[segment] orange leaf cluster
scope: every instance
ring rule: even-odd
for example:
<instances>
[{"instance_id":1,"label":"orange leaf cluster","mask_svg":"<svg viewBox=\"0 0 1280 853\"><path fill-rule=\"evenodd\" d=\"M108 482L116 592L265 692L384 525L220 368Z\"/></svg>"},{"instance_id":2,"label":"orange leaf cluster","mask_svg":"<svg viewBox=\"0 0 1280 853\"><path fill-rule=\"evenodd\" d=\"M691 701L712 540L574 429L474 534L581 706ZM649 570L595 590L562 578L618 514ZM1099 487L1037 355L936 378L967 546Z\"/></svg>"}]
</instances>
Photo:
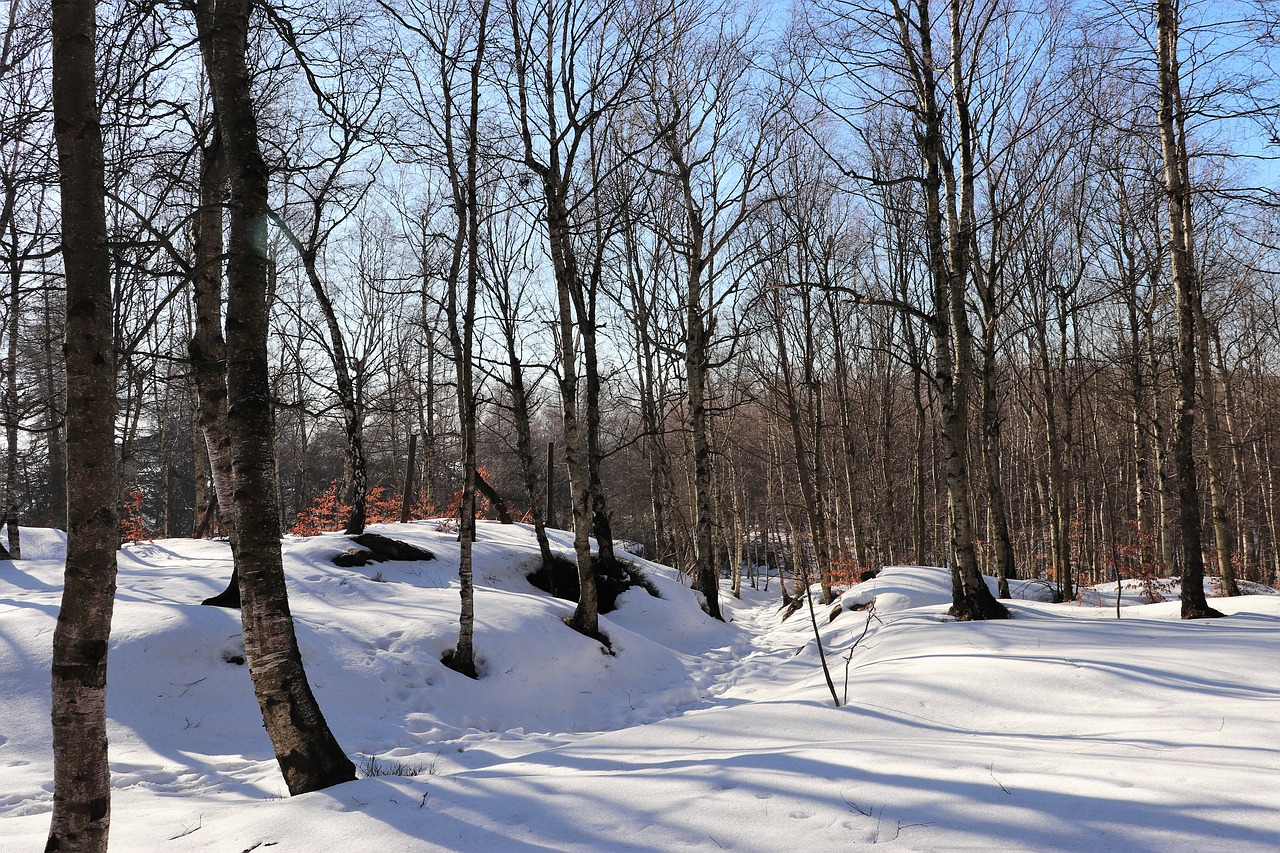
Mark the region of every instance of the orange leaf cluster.
<instances>
[{"instance_id":1,"label":"orange leaf cluster","mask_svg":"<svg viewBox=\"0 0 1280 853\"><path fill-rule=\"evenodd\" d=\"M860 577L862 569L856 560L832 560L829 574L831 586L849 588L861 582Z\"/></svg>"},{"instance_id":2,"label":"orange leaf cluster","mask_svg":"<svg viewBox=\"0 0 1280 853\"><path fill-rule=\"evenodd\" d=\"M142 507L145 497L141 488L135 487L128 491L120 509L120 537L122 542L150 541L153 537L147 525L142 512Z\"/></svg>"},{"instance_id":3,"label":"orange leaf cluster","mask_svg":"<svg viewBox=\"0 0 1280 853\"><path fill-rule=\"evenodd\" d=\"M340 497L338 484L333 481L323 494L314 499L311 507L305 508L298 513L294 524L288 532L302 536L315 536L327 531L339 530L345 526L351 507L343 502Z\"/></svg>"},{"instance_id":4,"label":"orange leaf cluster","mask_svg":"<svg viewBox=\"0 0 1280 853\"><path fill-rule=\"evenodd\" d=\"M340 498L338 482L332 482L323 494L314 499L311 506L300 510L288 532L302 536L315 536L327 531L341 530L345 526L351 507ZM402 503L402 494L378 485L368 492L366 498L366 523L393 523L399 521ZM416 520L439 517L456 520L460 518L461 490L456 490L447 502L440 504L431 501L427 495L421 493L410 511L410 518ZM477 518L489 518L492 512L491 504L483 495L477 494ZM482 477L486 473L481 469Z\"/></svg>"}]
</instances>

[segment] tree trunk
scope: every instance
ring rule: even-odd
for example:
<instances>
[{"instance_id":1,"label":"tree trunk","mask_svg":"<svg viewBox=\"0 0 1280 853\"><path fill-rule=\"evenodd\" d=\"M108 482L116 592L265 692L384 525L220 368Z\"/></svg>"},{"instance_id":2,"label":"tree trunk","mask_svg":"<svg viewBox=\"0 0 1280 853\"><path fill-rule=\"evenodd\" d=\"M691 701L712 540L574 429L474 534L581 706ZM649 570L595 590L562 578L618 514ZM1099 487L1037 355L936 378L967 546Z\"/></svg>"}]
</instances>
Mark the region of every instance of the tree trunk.
<instances>
[{"instance_id":1,"label":"tree trunk","mask_svg":"<svg viewBox=\"0 0 1280 853\"><path fill-rule=\"evenodd\" d=\"M1226 470L1222 447L1222 431L1218 418L1218 395L1213 371L1208 324L1204 315L1200 291L1197 286L1197 298L1192 301L1196 328L1199 377L1200 400L1203 411L1203 429L1205 436L1206 469L1210 491L1211 518L1216 548L1216 555L1223 596L1232 597L1240 594L1236 581L1231 534L1228 520ZM1188 240L1193 238L1189 217L1186 225Z\"/></svg>"},{"instance_id":2,"label":"tree trunk","mask_svg":"<svg viewBox=\"0 0 1280 853\"><path fill-rule=\"evenodd\" d=\"M21 264L14 258L10 268L9 320L6 386L4 394L6 445L5 497L4 510L10 559L21 560L21 549L18 519L19 433L20 408L17 377L18 345L20 330L20 302ZM14 238L14 248L16 253L18 241Z\"/></svg>"},{"instance_id":3,"label":"tree trunk","mask_svg":"<svg viewBox=\"0 0 1280 853\"><path fill-rule=\"evenodd\" d=\"M52 95L60 180L63 262L66 278L66 310L68 543L63 592L53 640L52 683L53 810L46 851L106 851L110 819L110 793L105 706L107 654L114 598L119 531L117 513L117 458L115 446L116 385L110 265L107 241L102 133L97 105L95 4L89 0L55 0L52 7Z\"/></svg>"},{"instance_id":4,"label":"tree trunk","mask_svg":"<svg viewBox=\"0 0 1280 853\"><path fill-rule=\"evenodd\" d=\"M578 328L583 344L583 371L587 472L592 534L596 537L599 566L603 571L612 572L617 570L611 521L602 477L601 416L601 380L599 375L597 345L596 295L599 287L599 264L601 259L597 257L597 268L593 270L589 294L578 298Z\"/></svg>"},{"instance_id":5,"label":"tree trunk","mask_svg":"<svg viewBox=\"0 0 1280 853\"><path fill-rule=\"evenodd\" d=\"M401 524L409 522L411 510L414 503L413 498L415 483L415 476L417 460L416 456L418 436L417 432L410 432L408 446L404 483L402 492L401 509L399 520Z\"/></svg>"},{"instance_id":6,"label":"tree trunk","mask_svg":"<svg viewBox=\"0 0 1280 853\"><path fill-rule=\"evenodd\" d=\"M1157 0L1160 141L1165 173L1165 189L1170 231L1170 256L1178 313L1178 404L1175 422L1174 460L1179 492L1179 530L1183 553L1181 611L1183 619L1212 617L1223 615L1208 606L1203 589L1204 574L1199 493L1193 447L1194 424L1197 388L1196 342L1200 295L1195 276L1194 247L1189 229L1191 198L1182 111L1178 49L1178 20L1173 0Z\"/></svg>"},{"instance_id":7,"label":"tree trunk","mask_svg":"<svg viewBox=\"0 0 1280 853\"><path fill-rule=\"evenodd\" d=\"M244 0L200 0L196 12L198 33L221 132L231 188L227 310L228 420L234 475L235 560L243 606L242 621L247 662L266 728L290 793L297 795L355 779L355 768L332 735L306 679L289 608L279 540L280 526L273 453L273 436L267 354L268 316L267 224L269 214L267 168L260 151L246 59L251 2Z\"/></svg>"},{"instance_id":8,"label":"tree trunk","mask_svg":"<svg viewBox=\"0 0 1280 853\"><path fill-rule=\"evenodd\" d=\"M583 458L582 438L577 397L578 383L574 320L572 310L572 289L578 285L577 260L572 247L572 236L559 180L553 172L547 171L543 178L550 251L555 272L558 310L556 330L560 372L558 377L565 439L565 462L568 475L574 538L580 593L571 624L576 630L589 636L599 635L599 617L594 565L589 543L591 523L587 467Z\"/></svg>"},{"instance_id":9,"label":"tree trunk","mask_svg":"<svg viewBox=\"0 0 1280 853\"><path fill-rule=\"evenodd\" d=\"M997 306L995 296L995 270L988 270L988 280L983 282L982 293L984 308L981 350L982 357L980 383L982 392L981 411L981 446L987 498L995 542L995 575L997 579L999 598L1010 599L1009 577L1016 576L1013 551L1010 537L1001 463L1001 438L1003 426L996 386L998 371L996 355Z\"/></svg>"},{"instance_id":10,"label":"tree trunk","mask_svg":"<svg viewBox=\"0 0 1280 853\"><path fill-rule=\"evenodd\" d=\"M965 286L973 229L973 175L972 133L967 102L962 95L959 14L957 2L951 2L951 73L953 78L954 104L959 125L961 166L958 194L954 179L948 180L947 237L943 236L942 192L944 161L941 106L937 102L938 89L931 60L933 53L928 3L919 4L921 58L917 72L921 81L919 112L925 128L919 138L927 172L924 180L926 245L933 288L933 325L935 353L935 375L941 413L940 447L947 485L951 556L953 560L953 604L948 613L961 621L1009 617L1008 610L991 595L978 568L972 533L969 469L967 459L968 425L968 375L972 360L972 345L965 300ZM901 19L899 26L906 29L907 22Z\"/></svg>"},{"instance_id":11,"label":"tree trunk","mask_svg":"<svg viewBox=\"0 0 1280 853\"><path fill-rule=\"evenodd\" d=\"M192 279L195 315L193 337L188 346L197 397L197 422L211 477L214 495L210 503L217 508L220 525L229 537L234 555L236 541L233 511L233 463L227 421L227 380L226 348L222 328L222 258L224 245L223 212L225 197L226 171L216 119L210 141L202 151L199 211L196 218L195 267ZM201 602L206 605L240 608L239 578L233 563L232 577L223 592Z\"/></svg>"},{"instance_id":12,"label":"tree trunk","mask_svg":"<svg viewBox=\"0 0 1280 853\"><path fill-rule=\"evenodd\" d=\"M719 581L713 545L713 512L711 502L711 453L706 402L708 343L702 305L700 241L695 237L686 277L685 310L686 327L685 342L685 365L687 381L687 398L690 433L693 444L693 493L695 517L694 558L696 562L693 587L703 594L708 612L712 617L723 621L719 600Z\"/></svg>"},{"instance_id":13,"label":"tree trunk","mask_svg":"<svg viewBox=\"0 0 1280 853\"><path fill-rule=\"evenodd\" d=\"M59 386L59 370L54 358L56 334L53 324L54 312L48 293L54 289L46 284L42 315L46 345L42 379L46 398L44 410L44 427L48 449L49 509L46 524L59 529L65 529L67 525L67 480L64 411L59 409L63 391Z\"/></svg>"},{"instance_id":14,"label":"tree trunk","mask_svg":"<svg viewBox=\"0 0 1280 853\"><path fill-rule=\"evenodd\" d=\"M517 328L512 321L504 326L513 410L516 432L516 447L535 533L544 569L551 572L553 556L550 547L541 499L551 495L551 478L554 474L552 449L548 447L548 458L546 495L541 494L539 488L539 472L533 449L533 441L528 396L523 367L517 349Z\"/></svg>"},{"instance_id":15,"label":"tree trunk","mask_svg":"<svg viewBox=\"0 0 1280 853\"><path fill-rule=\"evenodd\" d=\"M823 604L831 603L829 556L826 549L826 527L814 465L816 451L811 451L805 432L805 425L792 372L792 365L781 320L782 312L780 300L775 295L775 343L777 348L778 378L787 424L790 429L801 494L810 528L817 574L822 587Z\"/></svg>"}]
</instances>

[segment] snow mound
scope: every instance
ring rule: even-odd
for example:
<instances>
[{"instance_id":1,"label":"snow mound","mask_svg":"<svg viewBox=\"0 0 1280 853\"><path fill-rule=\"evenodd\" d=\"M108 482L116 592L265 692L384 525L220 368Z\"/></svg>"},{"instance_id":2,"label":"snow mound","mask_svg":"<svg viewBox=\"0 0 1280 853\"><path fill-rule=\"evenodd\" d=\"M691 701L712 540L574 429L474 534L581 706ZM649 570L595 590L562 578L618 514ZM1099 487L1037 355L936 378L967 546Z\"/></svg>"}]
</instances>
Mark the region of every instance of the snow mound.
<instances>
[{"instance_id":1,"label":"snow mound","mask_svg":"<svg viewBox=\"0 0 1280 853\"><path fill-rule=\"evenodd\" d=\"M1120 588L1120 603L1122 607L1129 607L1181 601L1181 581L1178 577L1143 579L1124 579ZM1114 581L1082 588L1077 596L1080 605L1105 608L1116 606L1117 585ZM1242 595L1280 596L1280 591L1266 585L1239 579L1237 585ZM1221 579L1216 577L1207 577L1204 581L1205 596L1209 598L1220 598L1222 594Z\"/></svg>"},{"instance_id":2,"label":"snow mound","mask_svg":"<svg viewBox=\"0 0 1280 853\"><path fill-rule=\"evenodd\" d=\"M23 527L19 527L21 551L23 560L42 561L64 561L66 554L66 533L62 530L43 528ZM8 541L5 537L4 542L7 546Z\"/></svg>"},{"instance_id":3,"label":"snow mound","mask_svg":"<svg viewBox=\"0 0 1280 853\"><path fill-rule=\"evenodd\" d=\"M919 566L886 566L876 577L853 586L839 597L844 610L861 609L875 600L877 613L890 614L925 607L950 606L952 602L951 575L947 568ZM1052 600L1052 591L1044 583L1035 581L1010 581L1012 598L1021 600L1042 601ZM996 578L984 575L984 579L993 595L997 594Z\"/></svg>"}]
</instances>

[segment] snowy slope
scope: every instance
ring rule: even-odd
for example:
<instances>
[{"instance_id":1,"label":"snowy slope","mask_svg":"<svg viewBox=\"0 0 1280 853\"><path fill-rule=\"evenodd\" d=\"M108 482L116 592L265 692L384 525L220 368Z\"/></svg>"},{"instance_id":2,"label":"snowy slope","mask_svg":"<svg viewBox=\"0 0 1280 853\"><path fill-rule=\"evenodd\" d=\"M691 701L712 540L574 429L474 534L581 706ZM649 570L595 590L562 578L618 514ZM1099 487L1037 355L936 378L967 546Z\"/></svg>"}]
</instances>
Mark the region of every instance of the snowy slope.
<instances>
[{"instance_id":1,"label":"snowy slope","mask_svg":"<svg viewBox=\"0 0 1280 853\"><path fill-rule=\"evenodd\" d=\"M1124 607L1120 621L1109 608L1016 601L1011 622L958 624L945 617L950 582L942 569L894 568L845 594L846 606L876 599L874 612L817 613L842 709L831 707L807 611L780 623L774 593L747 592L728 626L708 620L674 571L644 563L662 598L634 588L602 622L616 655L562 625L573 605L547 597L524 580L537 552L528 529L483 523L476 550L478 682L458 676L439 662L456 637L456 541L433 523L375 528L435 552L437 560L339 569L328 558L350 546L338 535L284 541L291 599L310 679L336 736L359 764L416 770L416 777L379 776L298 798L286 798L243 668L226 660L240 653L238 614L196 605L222 587L231 569L226 544L170 540L132 545L123 551L109 681L114 799L112 846L116 851L533 851L785 850L889 842L906 850L1259 851L1280 848L1280 802L1273 783L1280 764L1280 596L1215 600L1229 619L1183 624L1174 603ZM26 530L23 561L0 567L0 850L41 850L49 821L48 660L60 583L62 543L54 532ZM571 538L559 533L556 546L571 553Z\"/></svg>"}]
</instances>

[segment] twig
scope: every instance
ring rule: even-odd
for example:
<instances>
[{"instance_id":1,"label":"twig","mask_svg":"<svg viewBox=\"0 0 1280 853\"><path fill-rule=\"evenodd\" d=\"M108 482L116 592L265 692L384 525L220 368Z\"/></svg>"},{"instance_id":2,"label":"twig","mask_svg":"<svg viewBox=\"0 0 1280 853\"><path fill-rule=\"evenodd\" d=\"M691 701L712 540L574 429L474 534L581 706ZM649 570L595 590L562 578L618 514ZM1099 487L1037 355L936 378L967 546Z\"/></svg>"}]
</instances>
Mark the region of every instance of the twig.
<instances>
[{"instance_id":1,"label":"twig","mask_svg":"<svg viewBox=\"0 0 1280 853\"><path fill-rule=\"evenodd\" d=\"M850 800L842 794L841 799L854 811L866 817L871 817L872 810L874 812L874 806L870 811L864 810L855 803Z\"/></svg>"},{"instance_id":2,"label":"twig","mask_svg":"<svg viewBox=\"0 0 1280 853\"><path fill-rule=\"evenodd\" d=\"M188 691L194 686L206 680L207 676L186 684L183 690L178 696L185 696Z\"/></svg>"},{"instance_id":3,"label":"twig","mask_svg":"<svg viewBox=\"0 0 1280 853\"><path fill-rule=\"evenodd\" d=\"M872 617L883 625L883 622L875 611L875 602L874 597L867 608L867 616L862 633L849 648L844 658L845 663L843 693L843 704L848 704L848 686L849 670L853 652L867 635Z\"/></svg>"},{"instance_id":4,"label":"twig","mask_svg":"<svg viewBox=\"0 0 1280 853\"><path fill-rule=\"evenodd\" d=\"M991 777L1001 789L1005 793L1012 796L1012 792L1008 789L994 776L993 763L989 767L989 773Z\"/></svg>"},{"instance_id":5,"label":"twig","mask_svg":"<svg viewBox=\"0 0 1280 853\"><path fill-rule=\"evenodd\" d=\"M193 827L188 828L176 835L169 838L168 840L175 840L189 835L202 828L202 813L198 816L197 824Z\"/></svg>"}]
</instances>

